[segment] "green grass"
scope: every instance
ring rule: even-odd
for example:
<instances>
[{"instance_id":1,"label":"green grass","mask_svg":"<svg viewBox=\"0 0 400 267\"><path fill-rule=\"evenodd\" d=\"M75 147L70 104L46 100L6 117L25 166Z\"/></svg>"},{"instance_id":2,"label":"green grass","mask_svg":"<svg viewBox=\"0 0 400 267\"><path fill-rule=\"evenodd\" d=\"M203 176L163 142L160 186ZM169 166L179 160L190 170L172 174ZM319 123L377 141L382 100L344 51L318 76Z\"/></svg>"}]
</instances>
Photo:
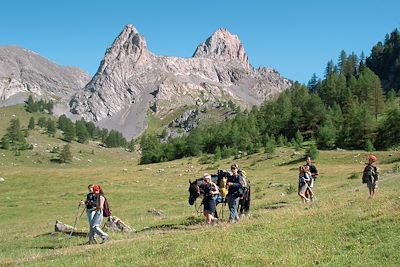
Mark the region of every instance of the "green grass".
<instances>
[{"instance_id":1,"label":"green grass","mask_svg":"<svg viewBox=\"0 0 400 267\"><path fill-rule=\"evenodd\" d=\"M34 149L16 157L12 152L0 150L0 176L6 180L0 183L0 265L49 266L142 266L308 266L312 265L331 266L397 266L400 261L400 255L397 250L400 242L400 201L398 190L400 183L400 173L390 172L398 162L389 159L400 157L400 151L376 152L382 176L375 200L368 200L368 190L361 182L361 172L368 153L363 151L321 151L316 163L320 173L315 189L317 201L310 204L302 204L296 193L288 193L287 189L290 185L297 189L297 165L302 164L292 148L278 148L272 158L260 153L235 161L247 172L253 186L251 216L234 225L224 222L210 228L199 222L204 221L187 202L188 179L198 178L206 171L218 171L198 163L199 158L188 158L160 164L138 165L138 155L119 149L105 149L94 143L83 145L72 142L72 152L75 157L71 164L51 163L52 154L48 152L53 146L65 144L61 140L43 135L38 128L29 135L29 141L38 144ZM137 231L130 234L110 233L111 240L103 245L83 245L87 240L85 236L68 238L67 234L52 234L56 220L73 225L76 214L78 201L86 197L86 188L89 183L98 183L103 186L113 213ZM227 169L233 160L225 159L211 164ZM83 215L78 224L79 232L87 232L87 222ZM163 212L164 216L158 216L151 212L152 208ZM348 179L355 173L359 173L360 179Z\"/></svg>"}]
</instances>

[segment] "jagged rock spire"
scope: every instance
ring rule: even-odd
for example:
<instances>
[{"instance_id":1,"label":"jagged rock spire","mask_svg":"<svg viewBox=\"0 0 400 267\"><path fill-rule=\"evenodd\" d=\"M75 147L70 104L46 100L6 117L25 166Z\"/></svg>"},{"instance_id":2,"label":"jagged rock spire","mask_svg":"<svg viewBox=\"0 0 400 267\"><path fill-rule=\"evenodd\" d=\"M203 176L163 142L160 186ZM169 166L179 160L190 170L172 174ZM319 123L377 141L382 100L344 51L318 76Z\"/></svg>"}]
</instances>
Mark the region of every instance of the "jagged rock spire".
<instances>
[{"instance_id":1,"label":"jagged rock spire","mask_svg":"<svg viewBox=\"0 0 400 267\"><path fill-rule=\"evenodd\" d=\"M247 55L241 42L237 35L233 35L226 29L221 28L215 32L204 42L198 46L192 57L202 57L223 60L229 61L234 60L240 61L242 65L247 68L250 68Z\"/></svg>"},{"instance_id":2,"label":"jagged rock spire","mask_svg":"<svg viewBox=\"0 0 400 267\"><path fill-rule=\"evenodd\" d=\"M147 48L147 45L144 37L140 35L136 28L132 24L128 24L118 36L107 50L104 58L99 68L98 72L102 72L111 64L117 62L121 63L125 61L129 61L130 66L146 62L150 54Z\"/></svg>"}]
</instances>

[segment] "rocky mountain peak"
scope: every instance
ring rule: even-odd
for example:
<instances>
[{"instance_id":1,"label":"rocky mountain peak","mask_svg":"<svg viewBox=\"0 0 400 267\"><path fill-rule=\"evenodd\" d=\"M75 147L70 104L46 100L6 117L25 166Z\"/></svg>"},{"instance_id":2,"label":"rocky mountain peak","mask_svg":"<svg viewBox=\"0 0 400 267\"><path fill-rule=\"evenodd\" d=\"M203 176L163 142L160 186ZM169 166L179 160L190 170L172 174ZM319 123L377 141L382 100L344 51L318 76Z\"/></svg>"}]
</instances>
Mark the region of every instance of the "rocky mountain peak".
<instances>
[{"instance_id":1,"label":"rocky mountain peak","mask_svg":"<svg viewBox=\"0 0 400 267\"><path fill-rule=\"evenodd\" d=\"M123 62L128 61L130 66L146 62L150 54L147 48L147 45L144 37L140 35L136 28L132 24L128 24L118 36L107 50L103 61L98 71L102 72L106 70L109 65L114 65L115 62Z\"/></svg>"},{"instance_id":2,"label":"rocky mountain peak","mask_svg":"<svg viewBox=\"0 0 400 267\"><path fill-rule=\"evenodd\" d=\"M291 86L291 81L282 77L271 69L256 70L250 65L242 43L237 36L231 34L227 29L220 29L215 32L203 43L199 45L192 58L183 58L155 55L148 51L145 40L132 25L127 25L118 36L107 50L96 74L83 90L77 93L70 102L70 112L87 120L96 121L99 126L120 131L128 138L136 137L146 129L149 112L157 118L163 119L188 109L194 110L205 106L213 108L224 106L227 101L231 100L243 107L250 107L254 105L260 105L264 100L269 99ZM185 115L181 120L193 120L193 116L201 116L196 112L189 116Z\"/></svg>"},{"instance_id":3,"label":"rocky mountain peak","mask_svg":"<svg viewBox=\"0 0 400 267\"><path fill-rule=\"evenodd\" d=\"M202 57L227 61L231 61L233 60L238 61L246 68L250 68L250 66L247 55L241 42L238 36L230 33L227 29L221 28L216 31L204 42L199 45L192 57Z\"/></svg>"}]
</instances>

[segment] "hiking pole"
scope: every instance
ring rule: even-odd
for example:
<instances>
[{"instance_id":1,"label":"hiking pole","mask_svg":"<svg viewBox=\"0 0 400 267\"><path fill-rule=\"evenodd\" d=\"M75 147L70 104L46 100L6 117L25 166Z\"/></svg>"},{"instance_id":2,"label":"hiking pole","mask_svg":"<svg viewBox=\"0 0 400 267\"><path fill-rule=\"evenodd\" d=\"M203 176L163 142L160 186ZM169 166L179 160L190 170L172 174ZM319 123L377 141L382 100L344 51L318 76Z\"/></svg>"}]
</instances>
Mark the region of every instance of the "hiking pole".
<instances>
[{"instance_id":1,"label":"hiking pole","mask_svg":"<svg viewBox=\"0 0 400 267\"><path fill-rule=\"evenodd\" d=\"M86 207L85 207L80 215L81 216L77 216L79 215L79 209L81 205L80 203L78 206L78 207L76 216L73 228L71 231L70 235L69 233L69 238L71 238L73 234L73 233L76 228L78 221L78 220L83 214L86 209Z\"/></svg>"},{"instance_id":2,"label":"hiking pole","mask_svg":"<svg viewBox=\"0 0 400 267\"><path fill-rule=\"evenodd\" d=\"M311 188L312 187L307 186L307 188L310 192L311 193L310 200L312 199L312 201L316 200L317 199L314 193Z\"/></svg>"}]
</instances>

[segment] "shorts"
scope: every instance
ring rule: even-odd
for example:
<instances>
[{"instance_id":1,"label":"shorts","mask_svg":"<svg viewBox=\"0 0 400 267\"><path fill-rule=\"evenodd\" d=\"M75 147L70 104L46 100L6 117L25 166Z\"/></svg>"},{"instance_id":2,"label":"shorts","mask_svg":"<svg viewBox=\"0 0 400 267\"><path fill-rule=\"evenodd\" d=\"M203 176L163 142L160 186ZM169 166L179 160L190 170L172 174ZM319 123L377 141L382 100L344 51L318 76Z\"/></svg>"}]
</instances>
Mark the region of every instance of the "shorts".
<instances>
[{"instance_id":1,"label":"shorts","mask_svg":"<svg viewBox=\"0 0 400 267\"><path fill-rule=\"evenodd\" d=\"M306 183L302 184L304 183L300 184L300 182L298 188L298 193L304 194L308 187Z\"/></svg>"}]
</instances>

